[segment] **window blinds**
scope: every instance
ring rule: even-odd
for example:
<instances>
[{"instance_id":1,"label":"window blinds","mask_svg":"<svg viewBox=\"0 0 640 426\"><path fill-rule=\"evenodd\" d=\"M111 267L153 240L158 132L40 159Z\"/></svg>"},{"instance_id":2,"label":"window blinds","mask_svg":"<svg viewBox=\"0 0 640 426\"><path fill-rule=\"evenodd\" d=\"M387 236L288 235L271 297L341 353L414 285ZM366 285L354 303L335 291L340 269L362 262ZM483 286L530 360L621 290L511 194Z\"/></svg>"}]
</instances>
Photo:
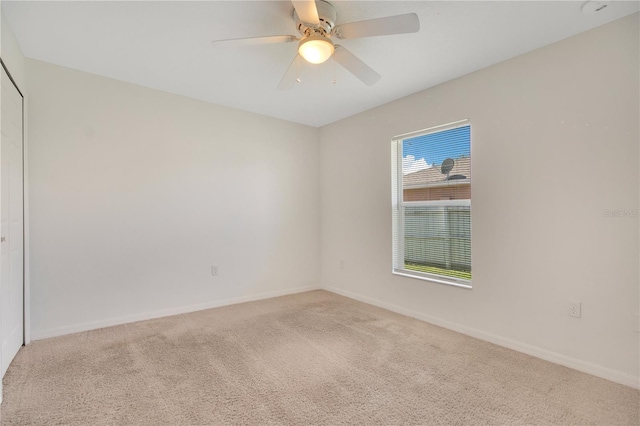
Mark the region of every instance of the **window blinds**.
<instances>
[{"instance_id":1,"label":"window blinds","mask_svg":"<svg viewBox=\"0 0 640 426\"><path fill-rule=\"evenodd\" d=\"M466 121L394 139L393 147L394 175L393 212L394 272L466 286L470 286L471 276L471 167L470 124Z\"/></svg>"}]
</instances>

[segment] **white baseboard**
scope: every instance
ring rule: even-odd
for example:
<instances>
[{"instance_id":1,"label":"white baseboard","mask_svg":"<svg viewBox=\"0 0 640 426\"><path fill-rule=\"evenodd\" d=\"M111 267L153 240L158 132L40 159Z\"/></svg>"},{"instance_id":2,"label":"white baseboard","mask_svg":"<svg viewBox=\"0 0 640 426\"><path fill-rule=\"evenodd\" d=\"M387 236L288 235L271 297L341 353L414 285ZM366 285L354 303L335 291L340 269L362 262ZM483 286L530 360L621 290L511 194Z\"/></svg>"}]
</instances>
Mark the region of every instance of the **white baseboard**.
<instances>
[{"instance_id":1,"label":"white baseboard","mask_svg":"<svg viewBox=\"0 0 640 426\"><path fill-rule=\"evenodd\" d=\"M382 308L445 328L482 340L539 358L621 384L635 388L640 390L640 378L626 373L604 367L557 353L531 345L462 325L427 315L392 304L334 287L326 286L323 289L340 295Z\"/></svg>"},{"instance_id":2,"label":"white baseboard","mask_svg":"<svg viewBox=\"0 0 640 426\"><path fill-rule=\"evenodd\" d=\"M322 289L369 304L376 306L470 336L580 371L618 383L635 388L640 390L640 378L621 372L557 353L531 345L431 316L395 305L348 291L329 286L322 287L314 286L309 286L226 299L210 301L205 303L149 312L115 318L41 330L32 332L31 339L37 340L118 325L163 317L241 303L266 299L287 295Z\"/></svg>"},{"instance_id":3,"label":"white baseboard","mask_svg":"<svg viewBox=\"0 0 640 426\"><path fill-rule=\"evenodd\" d=\"M265 299L322 289L318 286L308 286L262 293L246 296L219 300L215 300L204 303L161 310L96 321L89 322L41 330L32 331L31 340L38 340L102 328L158 318L225 306Z\"/></svg>"}]
</instances>

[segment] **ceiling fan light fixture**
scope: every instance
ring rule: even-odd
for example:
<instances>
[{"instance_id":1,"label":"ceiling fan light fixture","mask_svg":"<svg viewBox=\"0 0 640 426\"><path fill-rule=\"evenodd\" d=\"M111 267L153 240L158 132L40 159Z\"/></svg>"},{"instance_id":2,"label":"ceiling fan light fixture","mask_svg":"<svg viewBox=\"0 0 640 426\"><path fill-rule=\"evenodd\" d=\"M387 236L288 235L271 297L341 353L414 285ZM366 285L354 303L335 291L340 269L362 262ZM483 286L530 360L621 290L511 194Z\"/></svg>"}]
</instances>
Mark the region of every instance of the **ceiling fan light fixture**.
<instances>
[{"instance_id":1,"label":"ceiling fan light fixture","mask_svg":"<svg viewBox=\"0 0 640 426\"><path fill-rule=\"evenodd\" d=\"M314 64L321 64L330 58L333 54L335 49L333 43L328 39L322 36L311 36L302 40L299 45L298 52L307 62Z\"/></svg>"}]
</instances>

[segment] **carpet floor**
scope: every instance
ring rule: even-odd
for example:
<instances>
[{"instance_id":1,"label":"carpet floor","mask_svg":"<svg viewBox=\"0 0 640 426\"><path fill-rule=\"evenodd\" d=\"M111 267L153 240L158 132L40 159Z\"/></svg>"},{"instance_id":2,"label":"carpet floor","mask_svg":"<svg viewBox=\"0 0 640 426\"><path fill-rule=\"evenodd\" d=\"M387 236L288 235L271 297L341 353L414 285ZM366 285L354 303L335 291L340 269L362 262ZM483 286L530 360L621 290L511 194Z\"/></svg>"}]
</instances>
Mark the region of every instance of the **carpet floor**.
<instances>
[{"instance_id":1,"label":"carpet floor","mask_svg":"<svg viewBox=\"0 0 640 426\"><path fill-rule=\"evenodd\" d=\"M640 425L640 391L324 291L315 291L80 333L34 342L21 349L4 378L4 400L1 407L2 425L276 425L527 425Z\"/></svg>"}]
</instances>

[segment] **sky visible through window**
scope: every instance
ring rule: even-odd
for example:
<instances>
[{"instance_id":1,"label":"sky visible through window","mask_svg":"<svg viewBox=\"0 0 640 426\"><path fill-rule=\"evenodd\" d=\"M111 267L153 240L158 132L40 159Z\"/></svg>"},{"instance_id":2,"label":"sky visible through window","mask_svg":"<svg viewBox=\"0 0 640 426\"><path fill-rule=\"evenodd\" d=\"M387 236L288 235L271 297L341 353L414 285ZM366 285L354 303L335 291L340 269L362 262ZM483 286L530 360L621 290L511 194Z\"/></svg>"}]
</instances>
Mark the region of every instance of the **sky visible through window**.
<instances>
[{"instance_id":1,"label":"sky visible through window","mask_svg":"<svg viewBox=\"0 0 640 426\"><path fill-rule=\"evenodd\" d=\"M434 166L439 166L447 158L457 159L457 158L470 156L470 125L416 137L404 140L402 145L403 159L403 174L413 173Z\"/></svg>"}]
</instances>

